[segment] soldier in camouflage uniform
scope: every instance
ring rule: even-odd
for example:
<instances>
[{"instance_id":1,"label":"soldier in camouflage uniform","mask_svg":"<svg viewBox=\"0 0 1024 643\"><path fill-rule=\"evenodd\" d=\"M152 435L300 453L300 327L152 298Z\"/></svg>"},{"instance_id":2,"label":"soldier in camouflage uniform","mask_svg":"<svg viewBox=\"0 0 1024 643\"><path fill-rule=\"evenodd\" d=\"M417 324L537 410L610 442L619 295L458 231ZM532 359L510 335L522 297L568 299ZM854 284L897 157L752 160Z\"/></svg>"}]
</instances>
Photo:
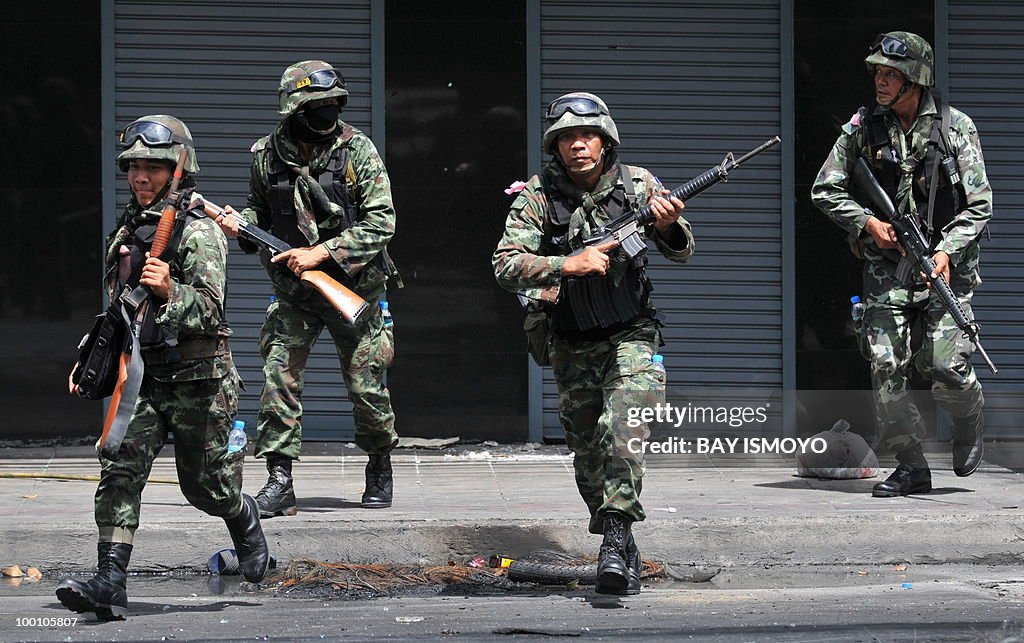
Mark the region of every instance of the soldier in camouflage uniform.
<instances>
[{"instance_id":1,"label":"soldier in camouflage uniform","mask_svg":"<svg viewBox=\"0 0 1024 643\"><path fill-rule=\"evenodd\" d=\"M300 456L303 372L312 347L325 326L336 346L353 410L356 444L369 454L361 506L371 508L391 507L393 491L390 451L397 443L390 397L384 379L394 355L392 327L385 326L378 303L386 299L385 281L398 275L385 249L395 230L395 215L388 174L374 145L363 133L338 118L348 94L342 74L323 61L311 60L288 66L281 79L279 92L281 121L273 133L254 144L248 203L241 216L290 243L294 249L273 257L266 251L260 257L271 278L275 294L261 332L260 348L265 361L265 383L260 402L256 455L267 459L269 480L256 497L262 516L294 515L297 511L292 476L292 462ZM363 297L372 306L352 326L317 291L302 287L296 275L313 268L322 270ZM228 236L237 236L237 226L226 216L220 223ZM257 248L239 238L239 245L247 252L257 252Z\"/></svg>"},{"instance_id":2,"label":"soldier in camouflage uniform","mask_svg":"<svg viewBox=\"0 0 1024 643\"><path fill-rule=\"evenodd\" d=\"M599 551L598 593L632 594L640 591L640 557L630 525L646 518L639 499L644 471L644 456L627 448L630 438L648 439L649 429L644 423L632 428L627 423L628 410L664 402L664 376L651 361L662 340L645 270L646 249L633 260L612 243L579 251L583 239L628 209L651 204L657 220L644 231L666 258L682 264L693 254L694 243L689 224L679 216L684 206L678 199L667 200L661 182L645 169L620 163L617 154L618 132L605 103L592 93L571 93L554 100L547 109L543 146L552 156L540 175L532 177L512 205L504 234L492 258L498 284L534 302L553 331L547 347L559 391L559 417L572 452L577 486L590 512L589 532L605 536ZM577 316L572 308L589 298L575 295L579 288L587 289L602 310L614 309L620 313L613 318L586 308Z\"/></svg>"},{"instance_id":3,"label":"soldier in camouflage uniform","mask_svg":"<svg viewBox=\"0 0 1024 643\"><path fill-rule=\"evenodd\" d=\"M145 364L140 393L116 461L100 455L101 477L95 497L95 519L99 530L98 573L87 582L65 578L55 591L62 604L76 612L94 612L102 619L123 618L127 613L126 572L139 519L141 496L154 460L171 434L174 440L175 459L181 492L196 508L225 520L237 552L242 573L250 582L259 582L267 571L269 555L254 499L241 493L244 451L227 452L227 440L236 411L238 377L227 341L231 331L224 318L227 242L216 224L203 215L201 205L188 205L176 215L176 226L167 250L160 258L148 256L179 151L184 147L190 152L180 187L185 205L197 198L194 175L199 172L190 131L179 119L163 115L141 117L126 128L117 164L127 175L132 197L115 231L106 242L107 291L112 301L124 287L147 286L152 294L138 335Z\"/></svg>"},{"instance_id":4,"label":"soldier in camouflage uniform","mask_svg":"<svg viewBox=\"0 0 1024 643\"><path fill-rule=\"evenodd\" d=\"M890 497L931 491L931 474L921 446L926 431L908 390L908 370L911 363L931 381L935 400L953 419L953 467L957 476L970 476L980 464L983 452L983 398L981 386L969 360L974 348L928 286L926 276L911 268L892 225L879 219L859 201L850 180L856 159L863 155L899 210L916 216L931 244L937 269L930 277L943 273L970 318L972 292L979 283L979 237L992 214L992 196L976 128L967 114L943 104L934 90L934 58L931 46L921 37L901 30L879 35L865 61L874 78L877 105L870 112L863 108L847 123L817 177L811 195L815 205L850 234L851 245L864 260L864 299L867 305L862 329L871 365L878 429L883 445L896 454L899 465L888 479L874 486L873 496ZM911 354L911 329L917 325L922 329L921 347Z\"/></svg>"}]
</instances>

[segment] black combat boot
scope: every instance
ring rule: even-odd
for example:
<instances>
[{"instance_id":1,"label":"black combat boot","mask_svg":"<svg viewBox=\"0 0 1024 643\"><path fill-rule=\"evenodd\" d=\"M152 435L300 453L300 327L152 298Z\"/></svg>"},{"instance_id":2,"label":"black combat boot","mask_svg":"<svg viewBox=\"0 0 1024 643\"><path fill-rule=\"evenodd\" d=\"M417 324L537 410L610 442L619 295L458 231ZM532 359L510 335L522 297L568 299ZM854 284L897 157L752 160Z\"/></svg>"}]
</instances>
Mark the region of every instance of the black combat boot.
<instances>
[{"instance_id":1,"label":"black combat boot","mask_svg":"<svg viewBox=\"0 0 1024 643\"><path fill-rule=\"evenodd\" d=\"M270 559L267 542L261 526L258 507L255 500L250 496L243 494L242 499L242 510L236 517L224 519L234 544L240 572L247 581L257 583L263 579L269 566Z\"/></svg>"},{"instance_id":2,"label":"black combat boot","mask_svg":"<svg viewBox=\"0 0 1024 643\"><path fill-rule=\"evenodd\" d=\"M261 519L285 515L290 516L297 513L296 499L293 488L292 467L292 460L286 457L276 456L269 456L267 460L267 469L269 473L268 481L255 497Z\"/></svg>"},{"instance_id":3,"label":"black combat boot","mask_svg":"<svg viewBox=\"0 0 1024 643\"><path fill-rule=\"evenodd\" d=\"M626 553L625 560L628 571L628 582L625 588L621 590L615 591L605 590L607 591L597 590L601 593L621 595L635 595L641 593L642 583L641 579L642 573L642 560L632 532L630 533L626 547Z\"/></svg>"},{"instance_id":4,"label":"black combat boot","mask_svg":"<svg viewBox=\"0 0 1024 643\"><path fill-rule=\"evenodd\" d=\"M627 555L626 561L628 566L629 580L625 592L626 595L632 595L639 594L641 590L642 562L641 556L632 533L630 533L629 540L626 551Z\"/></svg>"},{"instance_id":5,"label":"black combat boot","mask_svg":"<svg viewBox=\"0 0 1024 643\"><path fill-rule=\"evenodd\" d=\"M361 499L361 508L388 508L392 506L393 490L393 476L389 451L381 454L369 454L369 460L365 470L365 489Z\"/></svg>"},{"instance_id":6,"label":"black combat boot","mask_svg":"<svg viewBox=\"0 0 1024 643\"><path fill-rule=\"evenodd\" d=\"M953 418L952 434L953 438L952 442L953 470L956 475L960 477L971 476L981 464L984 451L984 416L982 411L966 418Z\"/></svg>"},{"instance_id":7,"label":"black combat boot","mask_svg":"<svg viewBox=\"0 0 1024 643\"><path fill-rule=\"evenodd\" d=\"M891 497L930 492L932 488L930 470L926 468L915 468L901 463L885 481L877 483L873 488L873 497Z\"/></svg>"},{"instance_id":8,"label":"black combat boot","mask_svg":"<svg viewBox=\"0 0 1024 643\"><path fill-rule=\"evenodd\" d=\"M617 512L608 512L604 518L604 539L599 550L596 592L604 594L625 594L628 588L630 578L627 549L627 544L631 538L631 521L625 516Z\"/></svg>"},{"instance_id":9,"label":"black combat boot","mask_svg":"<svg viewBox=\"0 0 1024 643\"><path fill-rule=\"evenodd\" d=\"M56 590L56 595L64 607L77 613L92 612L101 620L122 620L128 614L126 585L128 565L133 546L125 543L99 542L98 547L98 571L94 577L85 582L69 578L62 580Z\"/></svg>"},{"instance_id":10,"label":"black combat boot","mask_svg":"<svg viewBox=\"0 0 1024 643\"><path fill-rule=\"evenodd\" d=\"M905 496L911 494L930 492L932 488L930 470L924 454L922 445L918 443L897 453L896 458L899 464L887 480L876 484L873 488L873 497L884 497Z\"/></svg>"}]
</instances>

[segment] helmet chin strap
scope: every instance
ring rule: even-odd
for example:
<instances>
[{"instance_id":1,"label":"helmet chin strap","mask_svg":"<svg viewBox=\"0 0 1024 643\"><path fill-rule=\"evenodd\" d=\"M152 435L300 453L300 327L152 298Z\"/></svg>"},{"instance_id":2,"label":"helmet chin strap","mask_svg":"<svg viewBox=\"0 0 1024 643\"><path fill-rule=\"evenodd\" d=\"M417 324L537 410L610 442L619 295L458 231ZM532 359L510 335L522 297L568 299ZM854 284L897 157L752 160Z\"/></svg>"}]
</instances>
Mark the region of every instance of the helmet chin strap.
<instances>
[{"instance_id":1,"label":"helmet chin strap","mask_svg":"<svg viewBox=\"0 0 1024 643\"><path fill-rule=\"evenodd\" d=\"M897 94L892 100L882 106L891 108L894 105L905 95L907 91L913 87L914 83L908 80L907 79L901 87Z\"/></svg>"},{"instance_id":2,"label":"helmet chin strap","mask_svg":"<svg viewBox=\"0 0 1024 643\"><path fill-rule=\"evenodd\" d=\"M170 177L162 188L156 193L154 198L151 203L144 205L138 200L138 196L136 195L134 187L131 188L133 198L138 205L144 209L148 209L161 202L170 190L171 181Z\"/></svg>"},{"instance_id":3,"label":"helmet chin strap","mask_svg":"<svg viewBox=\"0 0 1024 643\"><path fill-rule=\"evenodd\" d=\"M601 165L603 162L607 147L602 147L598 157L588 169L573 169L566 165L559 155L558 160L566 171L572 174L588 174L594 171L594 169Z\"/></svg>"}]
</instances>

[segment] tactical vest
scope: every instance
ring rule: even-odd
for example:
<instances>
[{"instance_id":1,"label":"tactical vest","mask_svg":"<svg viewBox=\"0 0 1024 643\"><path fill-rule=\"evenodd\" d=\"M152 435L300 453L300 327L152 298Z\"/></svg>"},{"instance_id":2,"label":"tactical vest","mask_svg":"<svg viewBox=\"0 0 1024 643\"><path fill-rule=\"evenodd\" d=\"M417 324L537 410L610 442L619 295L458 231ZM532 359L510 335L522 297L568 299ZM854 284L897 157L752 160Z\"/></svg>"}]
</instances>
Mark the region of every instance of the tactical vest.
<instances>
[{"instance_id":1,"label":"tactical vest","mask_svg":"<svg viewBox=\"0 0 1024 643\"><path fill-rule=\"evenodd\" d=\"M938 113L934 119L924 159L907 159L913 166L912 192L919 215L922 231L929 240L933 250L941 241L941 232L967 204L966 196L957 167L955 155L950 153L947 131L950 126L950 109L933 89L932 94ZM901 173L898 150L894 148L882 113L869 113L862 107L860 111L862 121L867 124L866 130L867 138L864 153L875 176L895 204Z\"/></svg>"},{"instance_id":2,"label":"tactical vest","mask_svg":"<svg viewBox=\"0 0 1024 643\"><path fill-rule=\"evenodd\" d=\"M294 202L294 186L297 176L280 157L272 141L267 147L267 180L269 187L268 201L271 213L272 233L294 247L307 247L309 242L299 229ZM356 222L358 214L354 193L354 176L346 145L333 150L326 169L315 177L330 200L342 208L342 224L332 229L318 228L321 242L338 236ZM318 225L327 219L331 213L313 202L313 213Z\"/></svg>"},{"instance_id":3,"label":"tactical vest","mask_svg":"<svg viewBox=\"0 0 1024 643\"><path fill-rule=\"evenodd\" d=\"M326 169L315 177L332 203L342 207L342 222L338 227L327 229L319 227L332 213L312 202L320 243L338 236L358 221L359 211L355 191L355 177L347 146L341 146L333 150ZM271 213L272 233L294 247L309 247L309 241L299 229L294 203L294 185L297 175L278 155L272 139L267 148L267 183L269 187L268 202ZM403 286L385 247L370 262L387 275L396 278L396 286ZM343 270L330 261L317 268L343 282L346 278Z\"/></svg>"},{"instance_id":4,"label":"tactical vest","mask_svg":"<svg viewBox=\"0 0 1024 643\"><path fill-rule=\"evenodd\" d=\"M155 322L155 316L165 301L152 295L139 331L141 354L147 366L166 364L216 355L222 338L213 337L191 338L180 342L175 331ZM146 259L145 255L151 248L157 228L157 221L136 228L129 246L131 272L126 285L133 289L138 286ZM190 210L176 217L171 237L160 259L166 262L172 261L176 254L186 225L192 220L206 218L202 210Z\"/></svg>"},{"instance_id":5,"label":"tactical vest","mask_svg":"<svg viewBox=\"0 0 1024 643\"><path fill-rule=\"evenodd\" d=\"M595 340L607 337L625 328L642 316L656 318L656 311L647 305L652 286L645 269L648 261L646 249L627 262L624 272L610 270L604 275L591 274L581 277L562 277L559 301L550 309L553 332L563 336ZM544 188L548 205L545 215L541 254L548 256L568 256L576 250L570 246L568 236L570 220L574 209L564 195L545 183ZM604 204L610 222L627 212L636 210L636 197L629 172L625 165L620 164L621 183L615 187ZM619 259L615 255L623 252L617 247L611 254L613 264Z\"/></svg>"}]
</instances>

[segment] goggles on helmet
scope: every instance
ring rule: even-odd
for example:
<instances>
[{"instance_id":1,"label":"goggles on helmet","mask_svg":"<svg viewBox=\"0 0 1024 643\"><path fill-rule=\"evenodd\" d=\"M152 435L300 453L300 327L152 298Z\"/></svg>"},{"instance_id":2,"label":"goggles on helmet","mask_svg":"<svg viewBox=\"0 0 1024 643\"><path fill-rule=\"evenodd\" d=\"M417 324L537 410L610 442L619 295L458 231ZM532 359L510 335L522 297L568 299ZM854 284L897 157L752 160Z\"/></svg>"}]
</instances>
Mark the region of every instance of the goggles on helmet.
<instances>
[{"instance_id":1,"label":"goggles on helmet","mask_svg":"<svg viewBox=\"0 0 1024 643\"><path fill-rule=\"evenodd\" d=\"M163 124L151 121L139 121L131 124L123 131L120 137L120 142L123 148L131 147L136 141L141 139L149 147L178 144L191 145L192 141L176 134Z\"/></svg>"},{"instance_id":2,"label":"goggles on helmet","mask_svg":"<svg viewBox=\"0 0 1024 643\"><path fill-rule=\"evenodd\" d=\"M597 102L591 99L583 97L568 97L554 100L549 104L546 115L546 119L550 121L554 121L561 117L565 112L569 111L578 116L592 116L609 115L608 110Z\"/></svg>"},{"instance_id":3,"label":"goggles on helmet","mask_svg":"<svg viewBox=\"0 0 1024 643\"><path fill-rule=\"evenodd\" d=\"M339 85L342 89L346 89L346 83L344 78L338 70L330 69L325 69L312 72L304 78L293 81L280 90L283 95L289 95L301 89L310 88L318 90L327 90Z\"/></svg>"},{"instance_id":4,"label":"goggles on helmet","mask_svg":"<svg viewBox=\"0 0 1024 643\"><path fill-rule=\"evenodd\" d=\"M915 59L915 57L907 44L902 41L887 34L882 33L878 35L875 41L869 48L869 54L881 50L884 55L891 58L904 58Z\"/></svg>"}]
</instances>

